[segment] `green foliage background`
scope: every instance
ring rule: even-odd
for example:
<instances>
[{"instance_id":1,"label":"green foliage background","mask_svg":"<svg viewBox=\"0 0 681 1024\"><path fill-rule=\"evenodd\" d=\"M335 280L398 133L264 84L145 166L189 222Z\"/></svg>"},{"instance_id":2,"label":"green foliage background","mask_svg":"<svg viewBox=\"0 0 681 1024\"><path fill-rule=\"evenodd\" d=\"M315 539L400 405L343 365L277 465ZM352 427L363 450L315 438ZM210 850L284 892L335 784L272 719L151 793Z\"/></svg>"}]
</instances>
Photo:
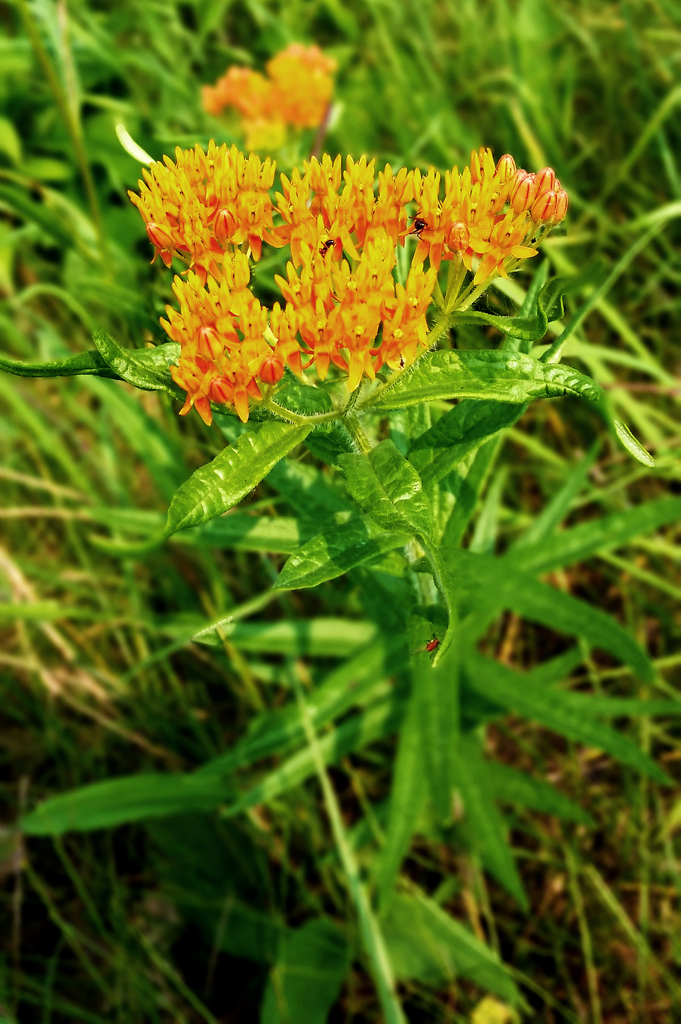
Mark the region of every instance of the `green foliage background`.
<instances>
[{"instance_id":1,"label":"green foliage background","mask_svg":"<svg viewBox=\"0 0 681 1024\"><path fill-rule=\"evenodd\" d=\"M338 58L337 103L325 149L412 166L462 166L473 146L488 145L533 170L551 163L572 198L567 228L543 248L550 273L575 277L566 312L594 304L565 347L563 359L607 388L606 416L571 397L537 404L505 434L489 474L482 473L458 572L480 596L495 595L480 651L468 662L459 747L447 743L452 711L428 699L429 671L422 673L423 708L406 704L404 624L391 610L390 554L380 573L364 567L307 592L271 589L285 559L349 504L341 476L321 456L278 466L238 512L144 552L179 485L234 438L231 420L208 430L194 416L179 422L171 397L88 376L35 381L0 374L0 657L2 769L0 1019L5 1022L379 1021L383 1020L348 881L353 862L373 899L408 1021L491 1021L487 992L530 1020L667 1022L680 1012L677 830L681 812L669 785L681 749L674 715L679 663L679 453L678 256L681 14L673 0L510 2L341 0L83 3L0 3L0 341L3 357L49 363L92 348L92 332L103 329L129 349L164 339L157 320L170 296L170 275L153 266L141 221L125 195L140 173L115 136L118 121L157 159L178 145L232 140L228 127L201 112L199 89L234 62L258 66L291 41L317 42ZM429 749L461 783L454 808L434 789L435 811L417 795ZM338 801L351 862L336 851L305 707ZM657 463L654 468L632 461L608 428L613 417L628 423ZM478 307L491 316L514 312L531 280L521 275ZM500 335L473 321L456 333L460 348L491 347ZM258 265L257 287L267 297L281 258L276 254ZM623 626L604 656L598 608ZM595 610L570 621L559 594L582 598ZM125 775L131 783L89 791L77 802L61 794ZM30 836L20 839L14 824L46 797L56 798L26 821ZM405 437L427 430L428 422L403 412Z\"/></svg>"}]
</instances>

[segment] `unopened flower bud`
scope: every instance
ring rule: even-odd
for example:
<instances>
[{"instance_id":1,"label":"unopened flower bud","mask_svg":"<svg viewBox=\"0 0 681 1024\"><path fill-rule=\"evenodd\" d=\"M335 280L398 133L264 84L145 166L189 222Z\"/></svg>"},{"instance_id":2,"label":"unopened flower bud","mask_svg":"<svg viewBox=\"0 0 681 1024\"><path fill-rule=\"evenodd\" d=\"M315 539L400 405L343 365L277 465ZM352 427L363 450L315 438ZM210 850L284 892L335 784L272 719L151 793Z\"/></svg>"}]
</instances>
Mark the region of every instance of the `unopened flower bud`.
<instances>
[{"instance_id":1,"label":"unopened flower bud","mask_svg":"<svg viewBox=\"0 0 681 1024\"><path fill-rule=\"evenodd\" d=\"M534 200L531 209L531 218L536 223L553 223L555 220L555 214L557 203L557 196L554 190L549 190L544 192Z\"/></svg>"},{"instance_id":2,"label":"unopened flower bud","mask_svg":"<svg viewBox=\"0 0 681 1024\"><path fill-rule=\"evenodd\" d=\"M535 195L538 197L547 191L556 189L556 178L555 171L549 167L545 167L536 174L536 190Z\"/></svg>"},{"instance_id":3,"label":"unopened flower bud","mask_svg":"<svg viewBox=\"0 0 681 1024\"><path fill-rule=\"evenodd\" d=\"M211 382L209 396L211 400L218 404L232 404L234 397L234 390L230 381L224 377L218 377Z\"/></svg>"},{"instance_id":4,"label":"unopened flower bud","mask_svg":"<svg viewBox=\"0 0 681 1024\"><path fill-rule=\"evenodd\" d=\"M481 168L482 157L484 154L484 149L480 150L473 150L471 154L470 170L471 172L471 182L474 184L480 181L482 177Z\"/></svg>"},{"instance_id":5,"label":"unopened flower bud","mask_svg":"<svg viewBox=\"0 0 681 1024\"><path fill-rule=\"evenodd\" d=\"M237 227L236 219L233 213L226 208L222 208L217 211L214 224L214 230L216 238L223 243L229 241L236 231Z\"/></svg>"},{"instance_id":6,"label":"unopened flower bud","mask_svg":"<svg viewBox=\"0 0 681 1024\"><path fill-rule=\"evenodd\" d=\"M199 346L199 354L208 356L214 360L222 353L224 347L214 326L207 325L201 327L198 332Z\"/></svg>"},{"instance_id":7,"label":"unopened flower bud","mask_svg":"<svg viewBox=\"0 0 681 1024\"><path fill-rule=\"evenodd\" d=\"M509 154L504 154L499 160L496 167L497 173L501 182L505 183L512 177L516 170L516 164L513 156Z\"/></svg>"},{"instance_id":8,"label":"unopened flower bud","mask_svg":"<svg viewBox=\"0 0 681 1024\"><path fill-rule=\"evenodd\" d=\"M519 214L529 209L535 196L535 175L527 172L517 171L515 176L516 180L511 189L509 195L509 200L515 213Z\"/></svg>"},{"instance_id":9,"label":"unopened flower bud","mask_svg":"<svg viewBox=\"0 0 681 1024\"><path fill-rule=\"evenodd\" d=\"M284 372L284 368L281 362L273 356L268 356L264 361L260 369L259 375L263 383L271 385L277 383L282 377Z\"/></svg>"},{"instance_id":10,"label":"unopened flower bud","mask_svg":"<svg viewBox=\"0 0 681 1024\"><path fill-rule=\"evenodd\" d=\"M153 222L146 223L146 229L150 242L159 250L171 250L174 248L173 241L169 233L161 226Z\"/></svg>"},{"instance_id":11,"label":"unopened flower bud","mask_svg":"<svg viewBox=\"0 0 681 1024\"><path fill-rule=\"evenodd\" d=\"M563 220L566 215L568 208L568 193L563 189L559 187L556 190L556 206L554 214L554 222L557 223Z\"/></svg>"},{"instance_id":12,"label":"unopened flower bud","mask_svg":"<svg viewBox=\"0 0 681 1024\"><path fill-rule=\"evenodd\" d=\"M451 228L447 240L447 244L450 250L454 252L460 252L464 250L468 247L470 237L470 233L467 225L461 221L456 221Z\"/></svg>"}]
</instances>

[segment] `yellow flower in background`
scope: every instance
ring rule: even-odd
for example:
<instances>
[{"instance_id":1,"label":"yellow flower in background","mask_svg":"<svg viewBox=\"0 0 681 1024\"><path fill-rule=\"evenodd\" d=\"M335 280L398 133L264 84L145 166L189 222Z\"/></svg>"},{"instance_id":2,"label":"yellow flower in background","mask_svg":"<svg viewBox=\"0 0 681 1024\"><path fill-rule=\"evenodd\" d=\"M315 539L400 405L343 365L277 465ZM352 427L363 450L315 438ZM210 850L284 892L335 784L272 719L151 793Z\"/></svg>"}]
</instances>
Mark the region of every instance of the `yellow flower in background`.
<instances>
[{"instance_id":1,"label":"yellow flower in background","mask_svg":"<svg viewBox=\"0 0 681 1024\"><path fill-rule=\"evenodd\" d=\"M323 381L333 367L347 378L347 388L353 392L364 379L372 380L384 365L396 370L410 365L429 344L427 316L443 261L455 261L460 286L468 271L472 276L447 308L471 301L495 276L506 276L535 254L540 240L567 214L567 195L550 167L531 175L506 154L495 164L491 150L473 151L470 166L445 172L385 168L377 174L374 160L324 157L304 162L303 169L280 175L280 190L271 198L276 164L211 141L206 152L199 146L152 164L132 199L145 221L148 237L167 266L178 256L188 265L186 281L176 276L173 288L181 309L168 308L163 328L182 347L172 378L188 394L182 413L194 407L208 424L212 418L211 404L232 406L245 422L253 402L265 401L282 378L286 367L299 376L312 366ZM283 301L268 311L251 292L251 260L260 260L263 244L291 249L285 276L274 276ZM396 251L411 234L417 241L406 277L396 281Z\"/></svg>"},{"instance_id":2,"label":"yellow flower in background","mask_svg":"<svg viewBox=\"0 0 681 1024\"><path fill-rule=\"evenodd\" d=\"M333 76L337 63L314 45L306 47L296 42L267 62L265 76L247 67L232 66L213 86L204 86L202 90L203 107L210 114L218 116L231 108L240 114L247 148L273 150L279 148L285 141L287 126L295 129L315 128L322 124L327 114L333 93Z\"/></svg>"}]
</instances>

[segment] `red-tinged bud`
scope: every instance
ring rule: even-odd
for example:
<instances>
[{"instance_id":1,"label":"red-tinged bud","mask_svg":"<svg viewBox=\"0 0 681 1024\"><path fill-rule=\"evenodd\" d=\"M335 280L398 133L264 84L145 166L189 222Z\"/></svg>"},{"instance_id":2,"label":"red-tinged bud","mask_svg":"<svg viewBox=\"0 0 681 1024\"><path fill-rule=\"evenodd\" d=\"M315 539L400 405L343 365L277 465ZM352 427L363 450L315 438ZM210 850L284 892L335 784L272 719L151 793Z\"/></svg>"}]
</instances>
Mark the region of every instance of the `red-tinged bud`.
<instances>
[{"instance_id":1,"label":"red-tinged bud","mask_svg":"<svg viewBox=\"0 0 681 1024\"><path fill-rule=\"evenodd\" d=\"M516 164L512 155L508 154L504 154L499 160L496 168L499 178L502 183L506 183L513 175L516 171Z\"/></svg>"},{"instance_id":2,"label":"red-tinged bud","mask_svg":"<svg viewBox=\"0 0 681 1024\"><path fill-rule=\"evenodd\" d=\"M563 220L567 213L569 200L567 192L561 188L556 188L556 207L554 215L554 222L558 223Z\"/></svg>"},{"instance_id":3,"label":"red-tinged bud","mask_svg":"<svg viewBox=\"0 0 681 1024\"><path fill-rule=\"evenodd\" d=\"M229 241L235 233L237 228L237 222L233 213L226 208L222 208L217 211L214 224L214 229L215 235L220 242L224 243Z\"/></svg>"},{"instance_id":4,"label":"red-tinged bud","mask_svg":"<svg viewBox=\"0 0 681 1024\"><path fill-rule=\"evenodd\" d=\"M534 200L531 209L531 218L536 223L553 223L555 220L555 214L557 202L557 196L554 190L549 190L544 192Z\"/></svg>"},{"instance_id":5,"label":"red-tinged bud","mask_svg":"<svg viewBox=\"0 0 681 1024\"><path fill-rule=\"evenodd\" d=\"M207 355L214 360L223 352L224 347L214 326L207 325L200 328L198 332L199 346L199 354L203 355Z\"/></svg>"},{"instance_id":6,"label":"red-tinged bud","mask_svg":"<svg viewBox=\"0 0 681 1024\"><path fill-rule=\"evenodd\" d=\"M463 222L457 221L451 227L447 240L447 244L450 250L454 252L461 252L467 248L470 240L470 233L467 225Z\"/></svg>"},{"instance_id":7,"label":"red-tinged bud","mask_svg":"<svg viewBox=\"0 0 681 1024\"><path fill-rule=\"evenodd\" d=\"M284 368L281 362L273 356L269 356L264 361L261 367L259 375L263 383L271 385L276 384L282 377L284 372Z\"/></svg>"},{"instance_id":8,"label":"red-tinged bud","mask_svg":"<svg viewBox=\"0 0 681 1024\"><path fill-rule=\"evenodd\" d=\"M481 171L481 156L479 151L473 150L471 154L470 170L471 174L471 181L473 185L480 181L482 176Z\"/></svg>"},{"instance_id":9,"label":"red-tinged bud","mask_svg":"<svg viewBox=\"0 0 681 1024\"><path fill-rule=\"evenodd\" d=\"M146 229L150 242L159 250L172 250L174 247L173 241L169 233L161 226L153 222L146 223Z\"/></svg>"},{"instance_id":10,"label":"red-tinged bud","mask_svg":"<svg viewBox=\"0 0 681 1024\"><path fill-rule=\"evenodd\" d=\"M509 195L509 200L515 213L519 214L529 209L535 196L535 175L523 172L511 189Z\"/></svg>"},{"instance_id":11,"label":"red-tinged bud","mask_svg":"<svg viewBox=\"0 0 681 1024\"><path fill-rule=\"evenodd\" d=\"M538 197L547 191L556 189L556 178L555 171L549 167L545 167L536 174L536 187L535 196Z\"/></svg>"},{"instance_id":12,"label":"red-tinged bud","mask_svg":"<svg viewBox=\"0 0 681 1024\"><path fill-rule=\"evenodd\" d=\"M210 387L210 391L209 396L211 400L218 404L232 404L234 399L234 389L230 381L223 377L219 377L212 380Z\"/></svg>"}]
</instances>

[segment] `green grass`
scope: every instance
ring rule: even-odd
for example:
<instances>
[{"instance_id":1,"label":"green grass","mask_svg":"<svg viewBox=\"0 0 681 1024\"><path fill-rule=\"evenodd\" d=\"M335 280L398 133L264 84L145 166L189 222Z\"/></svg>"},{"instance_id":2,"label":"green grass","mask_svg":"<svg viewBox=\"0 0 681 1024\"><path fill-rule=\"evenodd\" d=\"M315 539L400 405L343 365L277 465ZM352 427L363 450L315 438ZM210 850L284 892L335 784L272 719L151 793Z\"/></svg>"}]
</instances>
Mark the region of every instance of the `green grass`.
<instances>
[{"instance_id":1,"label":"green grass","mask_svg":"<svg viewBox=\"0 0 681 1024\"><path fill-rule=\"evenodd\" d=\"M361 953L361 928L372 930L375 906L358 922L346 883L355 877L382 893L377 859L388 834L397 741L394 728L327 767L314 752L331 740L328 723L307 728L307 747L267 745L260 761L245 756L231 767L224 802L241 813L160 817L115 829L20 839L11 826L43 798L130 773L190 771L258 736L266 711L312 705L321 683L338 670L337 692L379 711L390 685L361 689L376 621L389 632L384 594L362 606L357 577L341 577L312 591L272 592L271 583L311 518L344 501L336 477L308 456L299 468L308 488L275 473L248 499L249 510L275 508L291 529L276 548L255 538L174 540L145 554L117 556L96 540L150 536L178 486L226 443L220 428L182 419L168 396L89 377L29 381L2 373L0 380L0 684L2 688L0 876L0 1019L6 1023L257 1021L283 1021L276 1008L289 964L308 964L304 990L314 1006L320 974L340 989L330 1021L380 1022L373 966ZM135 2L26 5L22 0L0 10L0 350L16 359L53 361L91 348L94 328L133 348L163 337L157 321L170 297L170 277L150 262L142 223L126 196L140 168L120 147L113 128L119 119L153 157L211 137L231 141L226 127L201 112L199 90L234 61L258 65L291 40L315 41L338 57L337 112L325 149L425 167L466 163L471 147L485 144L535 170L550 162L572 197L567 229L545 244L550 273L573 274L595 257L611 272L654 224L660 225L576 326L562 356L607 388L613 415L627 423L657 462L654 470L632 460L591 409L571 398L536 404L506 436L466 543L481 551L506 551L572 479L562 520L572 527L679 492L679 284L681 12L672 0L475 2ZM500 954L525 997L527 1020L665 1023L680 1013L679 805L673 790L515 713L485 727L488 757L553 784L583 812L581 822L501 802L529 910L483 870L460 820L445 827L425 812L401 868L399 895L381 916L408 1021L467 1021L494 982L458 979L424 944L420 960L407 940L426 920L439 949L456 948L450 928L464 926ZM549 574L552 585L612 614L650 653L656 674L644 684L629 667L583 648L579 667L560 674L561 690L602 698L675 699L679 674L679 526L670 523ZM488 627L483 650L508 666L528 670L566 651L566 636L507 611ZM676 718L642 714L615 720L617 728L675 777L681 746ZM341 620L306 645L276 623L318 618ZM199 630L233 613L238 626L216 646L187 642ZM480 307L491 313L507 313L531 279L522 275ZM308 761L288 789L281 765L298 748ZM570 316L589 298L587 283L566 301ZM265 296L277 266L262 263L257 281ZM580 476L574 470L598 437L601 445ZM467 326L461 345L492 344ZM328 715L347 725L350 702ZM338 656L357 657L343 678Z\"/></svg>"}]
</instances>

